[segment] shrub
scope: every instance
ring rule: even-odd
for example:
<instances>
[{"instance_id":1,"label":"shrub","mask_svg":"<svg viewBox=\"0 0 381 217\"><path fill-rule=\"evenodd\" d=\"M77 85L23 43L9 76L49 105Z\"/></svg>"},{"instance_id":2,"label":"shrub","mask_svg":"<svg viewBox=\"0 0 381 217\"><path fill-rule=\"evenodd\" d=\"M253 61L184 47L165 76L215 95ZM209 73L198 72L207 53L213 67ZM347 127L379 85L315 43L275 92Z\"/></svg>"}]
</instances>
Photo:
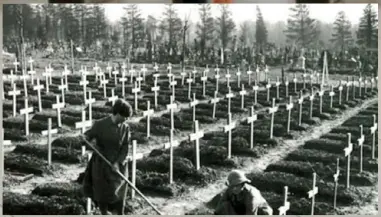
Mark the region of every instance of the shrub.
<instances>
[{"instance_id":1,"label":"shrub","mask_svg":"<svg viewBox=\"0 0 381 217\"><path fill-rule=\"evenodd\" d=\"M43 160L30 155L22 154L10 153L5 156L4 161L4 169L10 171L14 171L28 174L32 174L36 175L41 176L45 174L53 174L51 173L58 170L62 168L58 166L54 164L53 164L49 166L46 161Z\"/></svg>"},{"instance_id":2,"label":"shrub","mask_svg":"<svg viewBox=\"0 0 381 217\"><path fill-rule=\"evenodd\" d=\"M65 163L80 163L82 159L80 151L67 149L58 147L52 147L52 151L51 153L52 157L52 161L55 161ZM48 154L48 150L47 146L36 145L32 145L28 144L26 145L17 145L14 151L14 153L25 154L35 156L39 158L47 160Z\"/></svg>"},{"instance_id":3,"label":"shrub","mask_svg":"<svg viewBox=\"0 0 381 217\"><path fill-rule=\"evenodd\" d=\"M324 164L320 162L309 162L309 163L298 161L280 161L275 163L268 166L265 171L268 172L275 171L289 173L294 174L294 175L307 178L312 179L312 173L316 172L318 177L323 180L327 182L333 182L333 174L336 173L336 163L328 164ZM374 185L376 181L374 177L371 177L369 173L364 172L360 174L353 167L351 174L351 184L362 186L370 186ZM339 183L344 184L346 183L345 172L346 174L346 169L345 165L341 165Z\"/></svg>"},{"instance_id":4,"label":"shrub","mask_svg":"<svg viewBox=\"0 0 381 217\"><path fill-rule=\"evenodd\" d=\"M288 186L290 192L294 193L293 194L303 198L308 198L307 192L311 190L312 186L312 180L310 177L309 179L295 176L291 174L279 172L264 172L266 173L250 174L249 173L248 177L251 181L253 185L257 187L259 190L266 191L274 192L279 194L283 193L284 186ZM317 201L331 202L333 198L334 190L333 192L334 187L332 183L320 182L320 178L318 176L316 185L319 190L317 197ZM349 205L355 202L359 198L356 194L349 190L345 189L345 187L339 185L338 188L337 200L338 204L345 205Z\"/></svg>"},{"instance_id":5,"label":"shrub","mask_svg":"<svg viewBox=\"0 0 381 217\"><path fill-rule=\"evenodd\" d=\"M340 165L346 165L347 161L347 160L344 156L344 154L336 154L328 152L317 150L301 149L299 149L295 151L288 154L285 160L290 161L298 161L309 162L313 161L317 162L321 162L325 164L329 164L334 163L336 162L338 157L340 160ZM375 172L378 171L378 164L377 160L372 160L372 159L368 157L364 157L363 160L363 169L371 172ZM351 156L351 161L352 165L359 165L359 158L356 156Z\"/></svg>"},{"instance_id":6,"label":"shrub","mask_svg":"<svg viewBox=\"0 0 381 217\"><path fill-rule=\"evenodd\" d=\"M77 200L71 198L65 197L56 197L58 196L44 197L40 196L31 194L32 195L26 195L17 193L9 192L4 192L3 197L3 209L4 214L13 215L81 215L86 214L84 207L78 204Z\"/></svg>"}]
</instances>

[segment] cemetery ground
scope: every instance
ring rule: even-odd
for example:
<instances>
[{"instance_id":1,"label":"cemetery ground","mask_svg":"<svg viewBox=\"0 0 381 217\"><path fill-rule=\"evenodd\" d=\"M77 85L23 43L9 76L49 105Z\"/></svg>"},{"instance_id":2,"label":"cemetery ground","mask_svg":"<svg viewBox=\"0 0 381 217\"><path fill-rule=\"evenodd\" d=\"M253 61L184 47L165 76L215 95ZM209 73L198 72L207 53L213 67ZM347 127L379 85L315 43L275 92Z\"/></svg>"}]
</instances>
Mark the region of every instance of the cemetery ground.
<instances>
[{"instance_id":1,"label":"cemetery ground","mask_svg":"<svg viewBox=\"0 0 381 217\"><path fill-rule=\"evenodd\" d=\"M5 140L10 140L13 145L7 147L9 152L5 154L4 214L73 214L98 213L80 193L80 184L89 153L83 151L84 142L76 135L90 126L88 121L109 116L115 95L127 99L136 110L130 124L134 141L130 150L128 176L139 190L144 194L165 214L209 214L215 200L209 201L223 189L227 174L232 168L239 168L248 173L254 184L261 190L276 214L284 199L283 188L288 185L290 206L287 214L311 214L311 200L307 194L313 187L313 172L316 172L316 185L318 189L314 206L316 214L340 213L353 213L353 204L373 204L378 164L372 153L377 153L377 142L373 145L373 134L376 142L377 129L373 115L377 115L377 88L369 79L367 86L342 83L319 93L320 84L316 78L303 80L303 74L298 74L296 85L291 78L287 86L279 81L279 69L269 71L270 85L266 82L256 82L254 75L249 79L247 73L237 74L235 69L228 74L222 72L215 78L214 67L205 75L202 68L189 67L189 73L183 76L175 65L168 74L166 66L159 66L160 76L151 76L152 66L147 64L147 73L144 79L137 66L135 72L125 74L127 81L123 84L123 76L105 70L104 75L98 78L91 71L86 77L67 75L60 76L62 69L49 82L49 76L41 78L40 83L46 86L38 95L35 80L33 86L30 80L14 83L20 94L15 98L17 115L13 117L13 95L7 95L3 109L8 118L4 119ZM130 214L155 214L152 209L134 192L129 189L127 207ZM347 151L352 157L350 172L351 185L346 190L346 160L343 150L348 146L347 133L352 134L353 152ZM336 171L336 158L339 158L340 175L337 184L337 209L333 210L334 186L333 176ZM24 108L34 108L26 128L23 115L29 114L27 109L20 116L19 111ZM363 161L359 160L357 139L365 137L363 144ZM4 84L5 92L12 91L14 87L9 81ZM47 146L49 133L40 133L52 128L51 146ZM22 96L26 91L29 97L26 103ZM359 161L363 163L363 172L358 170ZM363 124L363 135L359 129L359 124ZM48 93L46 83L50 89Z\"/></svg>"}]
</instances>

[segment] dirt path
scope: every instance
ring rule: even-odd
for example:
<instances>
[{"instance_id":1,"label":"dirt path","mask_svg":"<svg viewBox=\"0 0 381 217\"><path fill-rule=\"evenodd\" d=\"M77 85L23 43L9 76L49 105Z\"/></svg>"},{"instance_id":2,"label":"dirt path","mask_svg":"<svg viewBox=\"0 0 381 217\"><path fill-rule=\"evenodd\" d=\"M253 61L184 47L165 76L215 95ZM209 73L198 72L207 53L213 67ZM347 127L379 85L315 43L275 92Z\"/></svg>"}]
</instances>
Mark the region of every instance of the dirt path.
<instances>
[{"instance_id":1,"label":"dirt path","mask_svg":"<svg viewBox=\"0 0 381 217\"><path fill-rule=\"evenodd\" d=\"M357 113L371 104L377 102L377 98L373 98L364 102L362 105L353 109L346 111L337 118L333 120L329 120L325 121L320 125L300 134L297 138L290 140L285 140L282 145L270 151L265 155L260 158L253 161L248 167L242 168L243 171L247 173L252 172L258 172L262 171L270 164L280 160L286 156L289 153L295 150L309 140L318 138L324 134L328 133L332 129L338 126ZM153 204L157 206L160 211L167 215L183 215L188 212L197 208L204 207L206 202L209 202L214 196L222 191L226 187L225 182L228 172L229 171L223 171L223 178L218 180L214 183L206 187L192 190L191 193L180 198L174 198L168 199L149 197ZM151 208L147 205L144 209L136 211L134 214L154 214Z\"/></svg>"}]
</instances>

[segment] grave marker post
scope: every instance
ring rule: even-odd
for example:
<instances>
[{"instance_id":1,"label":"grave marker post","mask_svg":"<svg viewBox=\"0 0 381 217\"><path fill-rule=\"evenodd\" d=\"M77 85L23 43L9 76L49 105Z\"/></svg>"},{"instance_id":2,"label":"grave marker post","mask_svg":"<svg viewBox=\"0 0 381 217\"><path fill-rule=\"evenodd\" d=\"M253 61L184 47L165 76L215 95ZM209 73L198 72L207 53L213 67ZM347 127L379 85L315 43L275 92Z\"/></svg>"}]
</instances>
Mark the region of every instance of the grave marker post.
<instances>
[{"instance_id":1,"label":"grave marker post","mask_svg":"<svg viewBox=\"0 0 381 217\"><path fill-rule=\"evenodd\" d=\"M348 146L344 149L345 155L346 158L347 156L347 169L346 173L347 177L346 184L346 188L348 189L350 185L350 171L351 153L353 150L353 144L351 142L351 133L349 133L347 134L348 140Z\"/></svg>"},{"instance_id":2,"label":"grave marker post","mask_svg":"<svg viewBox=\"0 0 381 217\"><path fill-rule=\"evenodd\" d=\"M255 114L254 110L254 106L252 106L250 111L250 115L247 120L248 124L250 124L250 131L251 129L250 138L250 149L253 149L254 145L254 123L257 119L257 114Z\"/></svg>"},{"instance_id":3,"label":"grave marker post","mask_svg":"<svg viewBox=\"0 0 381 217\"><path fill-rule=\"evenodd\" d=\"M42 135L44 136L48 136L47 146L48 150L48 165L51 165L52 161L52 145L51 147L52 141L52 134L57 134L58 132L58 130L56 129L52 129L52 119L50 118L48 118L48 130L42 131Z\"/></svg>"},{"instance_id":4,"label":"grave marker post","mask_svg":"<svg viewBox=\"0 0 381 217\"><path fill-rule=\"evenodd\" d=\"M199 140L204 136L204 132L201 130L199 130L199 125L197 120L195 120L194 123L194 133L190 134L189 139L191 141L195 141L195 146L196 160L195 158L196 164L196 170L199 170L200 168L200 145Z\"/></svg>"}]
</instances>

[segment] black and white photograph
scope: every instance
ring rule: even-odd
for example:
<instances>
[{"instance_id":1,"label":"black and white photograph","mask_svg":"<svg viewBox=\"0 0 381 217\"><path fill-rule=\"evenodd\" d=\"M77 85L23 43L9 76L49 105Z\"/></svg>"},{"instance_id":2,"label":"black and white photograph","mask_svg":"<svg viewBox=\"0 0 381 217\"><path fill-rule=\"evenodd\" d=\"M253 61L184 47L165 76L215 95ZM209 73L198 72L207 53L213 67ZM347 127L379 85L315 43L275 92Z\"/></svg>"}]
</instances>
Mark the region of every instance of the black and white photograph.
<instances>
[{"instance_id":1,"label":"black and white photograph","mask_svg":"<svg viewBox=\"0 0 381 217\"><path fill-rule=\"evenodd\" d=\"M2 93L3 137L3 215L377 215L378 208L378 4L50 4L3 4L3 89Z\"/></svg>"}]
</instances>

